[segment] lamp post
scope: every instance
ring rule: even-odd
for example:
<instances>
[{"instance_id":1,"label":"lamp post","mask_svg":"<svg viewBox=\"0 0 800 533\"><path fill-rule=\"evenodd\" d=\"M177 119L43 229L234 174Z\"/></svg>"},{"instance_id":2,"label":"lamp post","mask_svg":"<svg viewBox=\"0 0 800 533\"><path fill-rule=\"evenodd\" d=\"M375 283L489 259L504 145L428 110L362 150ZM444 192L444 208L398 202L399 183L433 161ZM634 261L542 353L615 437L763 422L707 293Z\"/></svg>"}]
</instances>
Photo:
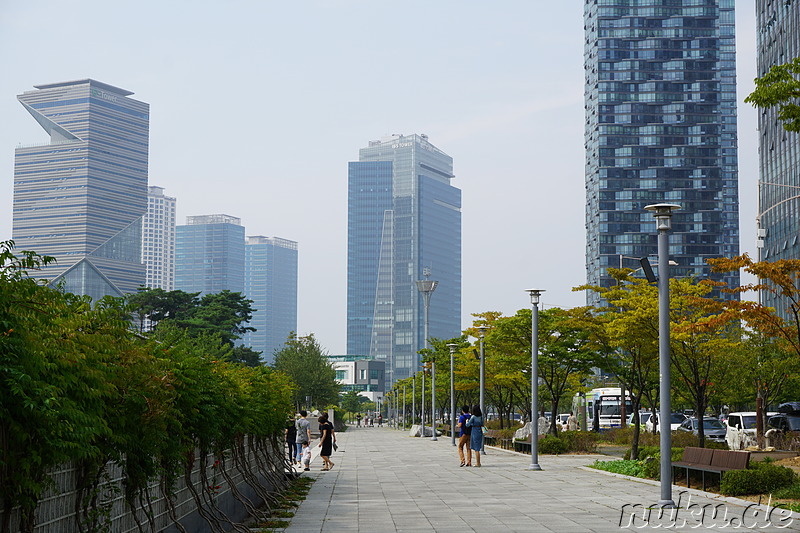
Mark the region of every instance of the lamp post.
<instances>
[{"instance_id":1,"label":"lamp post","mask_svg":"<svg viewBox=\"0 0 800 533\"><path fill-rule=\"evenodd\" d=\"M412 416L411 414L412 421L412 425L416 418L416 378L417 372L414 372L412 379Z\"/></svg>"},{"instance_id":2,"label":"lamp post","mask_svg":"<svg viewBox=\"0 0 800 533\"><path fill-rule=\"evenodd\" d=\"M480 354L479 373L480 386L479 387L479 403L482 415L486 421L487 415L485 408L485 345L484 347L485 333L489 327L483 325L478 327L479 333ZM485 451L483 443L486 439L482 439L480 454L485 455Z\"/></svg>"},{"instance_id":3,"label":"lamp post","mask_svg":"<svg viewBox=\"0 0 800 533\"><path fill-rule=\"evenodd\" d=\"M403 405L402 426L402 430L405 430L406 426L406 386L404 383L403 388Z\"/></svg>"},{"instance_id":4,"label":"lamp post","mask_svg":"<svg viewBox=\"0 0 800 533\"><path fill-rule=\"evenodd\" d=\"M426 379L425 372L426 369L423 363L423 368L421 376L422 383L421 392L421 437L424 437L425 419L425 383Z\"/></svg>"},{"instance_id":5,"label":"lamp post","mask_svg":"<svg viewBox=\"0 0 800 533\"><path fill-rule=\"evenodd\" d=\"M539 438L538 429L538 306L541 294L545 290L535 289L528 289L532 306L532 322L531 359L531 390L532 394L531 405L531 463L527 470L539 471L542 470L538 462L538 442Z\"/></svg>"},{"instance_id":6,"label":"lamp post","mask_svg":"<svg viewBox=\"0 0 800 533\"><path fill-rule=\"evenodd\" d=\"M456 422L454 388L454 355L459 345L454 343L449 343L447 346L450 352L450 407L451 437L452 445L456 447L455 430Z\"/></svg>"},{"instance_id":7,"label":"lamp post","mask_svg":"<svg viewBox=\"0 0 800 533\"><path fill-rule=\"evenodd\" d=\"M432 441L438 441L436 433L436 398L435 375L436 368L435 359L430 362L431 368L431 413Z\"/></svg>"},{"instance_id":8,"label":"lamp post","mask_svg":"<svg viewBox=\"0 0 800 533\"><path fill-rule=\"evenodd\" d=\"M438 284L438 281L430 280L430 268L423 269L424 280L416 280L416 286L423 297L424 307L424 348L428 349L429 329L429 315L430 299ZM425 379L423 371L422 396L422 435L424 438L424 391ZM432 416L432 420L433 434L432 440L436 440L435 423ZM435 408L432 404L432 414ZM432 392L432 395L436 393Z\"/></svg>"},{"instance_id":9,"label":"lamp post","mask_svg":"<svg viewBox=\"0 0 800 533\"><path fill-rule=\"evenodd\" d=\"M670 418L671 414L670 391L671 380L670 373L670 323L669 312L670 308L669 295L669 240L668 233L671 228L671 219L673 211L680 209L680 205L662 203L645 206L645 209L654 213L658 234L658 286L659 308L659 336L660 410L659 416L660 430L660 444L661 462L660 466L661 488L661 498L658 503L662 508L674 508L675 504L672 498L671 437Z\"/></svg>"}]
</instances>

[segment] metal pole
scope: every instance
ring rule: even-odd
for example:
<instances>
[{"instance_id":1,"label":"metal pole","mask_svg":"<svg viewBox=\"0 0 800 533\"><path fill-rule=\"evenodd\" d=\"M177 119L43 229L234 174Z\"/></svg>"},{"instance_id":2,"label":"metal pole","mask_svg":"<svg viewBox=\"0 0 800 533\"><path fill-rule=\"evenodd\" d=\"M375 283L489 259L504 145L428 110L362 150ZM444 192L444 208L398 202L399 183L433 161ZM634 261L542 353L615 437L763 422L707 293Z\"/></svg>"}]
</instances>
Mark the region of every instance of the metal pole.
<instances>
[{"instance_id":1,"label":"metal pole","mask_svg":"<svg viewBox=\"0 0 800 533\"><path fill-rule=\"evenodd\" d=\"M670 346L669 262L669 243L668 232L671 228L671 218L673 209L680 209L680 206L673 204L654 204L644 208L653 211L657 221L658 239L658 273L659 321L659 336L660 408L659 414L661 459L660 463L661 495L658 505L663 508L674 508L675 504L672 498L671 439L671 429L670 425L671 411L671 403L670 392L671 386L670 365L671 361Z\"/></svg>"},{"instance_id":2,"label":"metal pole","mask_svg":"<svg viewBox=\"0 0 800 533\"><path fill-rule=\"evenodd\" d=\"M404 383L403 388L403 405L402 426L402 427L403 432L406 428L406 418L407 414L406 407L406 386Z\"/></svg>"},{"instance_id":3,"label":"metal pole","mask_svg":"<svg viewBox=\"0 0 800 533\"><path fill-rule=\"evenodd\" d=\"M412 379L412 413L411 418L412 426L416 419L416 378L417 372L414 372Z\"/></svg>"},{"instance_id":4,"label":"metal pole","mask_svg":"<svg viewBox=\"0 0 800 533\"><path fill-rule=\"evenodd\" d=\"M426 382L425 373L424 367L421 376L422 382L421 405L421 437L424 437L425 419L425 380Z\"/></svg>"},{"instance_id":5,"label":"metal pole","mask_svg":"<svg viewBox=\"0 0 800 533\"><path fill-rule=\"evenodd\" d=\"M538 442L539 438L538 427L538 306L541 290L532 289L528 291L530 293L532 306L532 316L531 329L532 333L531 348L531 389L532 393L531 406L531 463L527 470L539 471L542 470L538 462Z\"/></svg>"},{"instance_id":6,"label":"metal pole","mask_svg":"<svg viewBox=\"0 0 800 533\"><path fill-rule=\"evenodd\" d=\"M431 365L431 413L432 441L438 441L436 433L436 394L435 377L436 367L435 360L431 360Z\"/></svg>"},{"instance_id":7,"label":"metal pole","mask_svg":"<svg viewBox=\"0 0 800 533\"><path fill-rule=\"evenodd\" d=\"M450 407L451 437L452 445L456 447L455 428L456 424L455 409L455 399L454 395L455 391L454 386L454 355L457 345L455 344L447 344L450 351Z\"/></svg>"},{"instance_id":8,"label":"metal pole","mask_svg":"<svg viewBox=\"0 0 800 533\"><path fill-rule=\"evenodd\" d=\"M487 419L487 415L485 407L485 346L484 348L485 327L480 327L480 393L479 402L484 424ZM482 444L480 454L485 455L484 443L486 439L482 439Z\"/></svg>"}]
</instances>

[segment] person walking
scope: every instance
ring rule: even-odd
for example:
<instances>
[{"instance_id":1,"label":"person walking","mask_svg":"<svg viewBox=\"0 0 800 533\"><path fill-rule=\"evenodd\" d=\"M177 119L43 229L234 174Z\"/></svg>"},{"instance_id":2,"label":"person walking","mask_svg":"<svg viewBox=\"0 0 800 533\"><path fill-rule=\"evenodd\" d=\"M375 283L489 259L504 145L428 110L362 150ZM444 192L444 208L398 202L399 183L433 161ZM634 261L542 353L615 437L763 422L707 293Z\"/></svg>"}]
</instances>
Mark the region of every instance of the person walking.
<instances>
[{"instance_id":1,"label":"person walking","mask_svg":"<svg viewBox=\"0 0 800 533\"><path fill-rule=\"evenodd\" d=\"M298 465L301 465L302 453L302 443L310 443L310 432L309 434L310 422L306 418L308 414L306 410L300 410L300 418L295 422L296 434L295 443L296 447L295 460Z\"/></svg>"},{"instance_id":2,"label":"person walking","mask_svg":"<svg viewBox=\"0 0 800 533\"><path fill-rule=\"evenodd\" d=\"M481 467L481 454L480 452L483 445L483 431L484 421L479 404L472 407L471 415L466 424L470 429L470 447L474 454L476 461L475 467Z\"/></svg>"},{"instance_id":3,"label":"person walking","mask_svg":"<svg viewBox=\"0 0 800 533\"><path fill-rule=\"evenodd\" d=\"M577 431L578 427L577 420L572 411L571 411L568 418L567 419L567 430L570 431Z\"/></svg>"},{"instance_id":4,"label":"person walking","mask_svg":"<svg viewBox=\"0 0 800 533\"><path fill-rule=\"evenodd\" d=\"M458 419L457 426L459 433L458 452L460 460L460 466L463 467L472 465L472 451L470 445L470 436L472 428L467 426L466 423L471 416L468 405L463 405L461 408L461 413ZM466 459L465 456L465 448L466 450Z\"/></svg>"},{"instance_id":5,"label":"person walking","mask_svg":"<svg viewBox=\"0 0 800 533\"><path fill-rule=\"evenodd\" d=\"M292 465L296 464L296 440L297 430L295 424L296 420L293 418L288 418L285 429L285 435L288 452L289 461Z\"/></svg>"},{"instance_id":6,"label":"person walking","mask_svg":"<svg viewBox=\"0 0 800 533\"><path fill-rule=\"evenodd\" d=\"M333 433L333 426L325 415L318 417L320 434L321 436L319 446L321 448L320 455L323 460L323 466L322 471L329 471L335 464L329 459L332 454L334 438Z\"/></svg>"}]
</instances>

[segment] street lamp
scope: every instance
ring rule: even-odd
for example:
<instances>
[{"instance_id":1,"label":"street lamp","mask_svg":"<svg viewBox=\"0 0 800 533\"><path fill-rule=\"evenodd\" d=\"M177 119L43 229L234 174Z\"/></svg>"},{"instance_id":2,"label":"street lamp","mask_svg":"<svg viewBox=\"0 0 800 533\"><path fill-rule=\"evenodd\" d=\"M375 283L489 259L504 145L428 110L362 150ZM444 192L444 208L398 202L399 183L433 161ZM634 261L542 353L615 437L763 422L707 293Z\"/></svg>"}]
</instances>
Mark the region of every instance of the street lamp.
<instances>
[{"instance_id":1,"label":"street lamp","mask_svg":"<svg viewBox=\"0 0 800 533\"><path fill-rule=\"evenodd\" d=\"M669 312L670 308L669 295L669 240L668 233L671 228L671 219L673 211L680 209L680 205L662 203L645 206L646 210L653 212L656 219L658 234L658 285L659 307L659 335L660 411L659 417L660 429L660 444L661 462L660 466L661 488L661 498L658 503L663 508L674 508L675 504L672 498L671 443L671 433L670 420L671 414L670 391L671 382L670 371L670 321Z\"/></svg>"},{"instance_id":2,"label":"street lamp","mask_svg":"<svg viewBox=\"0 0 800 533\"><path fill-rule=\"evenodd\" d=\"M406 418L407 414L406 409L406 386L404 383L403 388L403 405L402 426L402 430L404 431L406 427Z\"/></svg>"},{"instance_id":3,"label":"street lamp","mask_svg":"<svg viewBox=\"0 0 800 533\"><path fill-rule=\"evenodd\" d=\"M431 367L431 413L432 441L438 441L436 433L436 397L435 374L435 359L432 359L430 363Z\"/></svg>"},{"instance_id":4,"label":"street lamp","mask_svg":"<svg viewBox=\"0 0 800 533\"><path fill-rule=\"evenodd\" d=\"M485 333L488 329L486 325L482 325L477 328L479 330L480 352L479 378L480 382L479 393L479 403L482 415L485 421L487 418L487 414L485 408L485 348L484 343ZM482 439L482 443L480 453L485 455L485 451L483 443L486 439Z\"/></svg>"},{"instance_id":5,"label":"street lamp","mask_svg":"<svg viewBox=\"0 0 800 533\"><path fill-rule=\"evenodd\" d=\"M455 430L456 422L454 388L454 355L459 345L454 343L449 343L447 346L450 352L450 401L451 435L452 445L456 447Z\"/></svg>"},{"instance_id":6,"label":"street lamp","mask_svg":"<svg viewBox=\"0 0 800 533\"><path fill-rule=\"evenodd\" d=\"M532 360L531 369L531 389L532 393L531 406L531 463L527 470L539 471L542 470L538 462L538 441L539 437L538 430L538 306L541 294L545 290L535 289L528 289L532 306L532 327L531 356Z\"/></svg>"},{"instance_id":7,"label":"street lamp","mask_svg":"<svg viewBox=\"0 0 800 533\"><path fill-rule=\"evenodd\" d=\"M415 282L419 292L422 293L424 305L424 348L428 349L429 329L429 315L430 299L438 284L438 281L430 280L430 268L423 269L424 280L418 280ZM422 415L421 419L422 427L422 435L424 438L424 395L425 377L423 371L422 382ZM435 427L435 423L433 423L433 436L432 440L436 440Z\"/></svg>"}]
</instances>

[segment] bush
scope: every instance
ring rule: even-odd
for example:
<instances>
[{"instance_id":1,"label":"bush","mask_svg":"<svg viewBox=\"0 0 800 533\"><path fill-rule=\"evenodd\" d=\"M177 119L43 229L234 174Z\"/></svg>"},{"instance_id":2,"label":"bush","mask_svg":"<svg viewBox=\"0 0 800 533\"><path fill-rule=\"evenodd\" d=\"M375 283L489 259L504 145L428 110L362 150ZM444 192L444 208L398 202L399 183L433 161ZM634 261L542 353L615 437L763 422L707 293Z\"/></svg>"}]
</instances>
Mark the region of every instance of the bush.
<instances>
[{"instance_id":1,"label":"bush","mask_svg":"<svg viewBox=\"0 0 800 533\"><path fill-rule=\"evenodd\" d=\"M765 494L793 485L797 479L795 472L786 467L776 465L770 461L752 463L748 469L727 471L723 474L720 486L720 492L725 495L734 496L738 495Z\"/></svg>"},{"instance_id":2,"label":"bush","mask_svg":"<svg viewBox=\"0 0 800 533\"><path fill-rule=\"evenodd\" d=\"M571 431L564 431L559 433L559 438L566 442L567 452L578 453L595 453L597 450L598 441L602 438L599 434L591 432Z\"/></svg>"},{"instance_id":3,"label":"bush","mask_svg":"<svg viewBox=\"0 0 800 533\"><path fill-rule=\"evenodd\" d=\"M645 477L643 461L622 460L604 461L597 460L592 466L592 467L597 469L615 473L637 477Z\"/></svg>"},{"instance_id":4,"label":"bush","mask_svg":"<svg viewBox=\"0 0 800 533\"><path fill-rule=\"evenodd\" d=\"M558 455L567 451L567 443L563 440L557 437L551 435L547 435L539 440L539 452L543 454L551 454Z\"/></svg>"}]
</instances>

